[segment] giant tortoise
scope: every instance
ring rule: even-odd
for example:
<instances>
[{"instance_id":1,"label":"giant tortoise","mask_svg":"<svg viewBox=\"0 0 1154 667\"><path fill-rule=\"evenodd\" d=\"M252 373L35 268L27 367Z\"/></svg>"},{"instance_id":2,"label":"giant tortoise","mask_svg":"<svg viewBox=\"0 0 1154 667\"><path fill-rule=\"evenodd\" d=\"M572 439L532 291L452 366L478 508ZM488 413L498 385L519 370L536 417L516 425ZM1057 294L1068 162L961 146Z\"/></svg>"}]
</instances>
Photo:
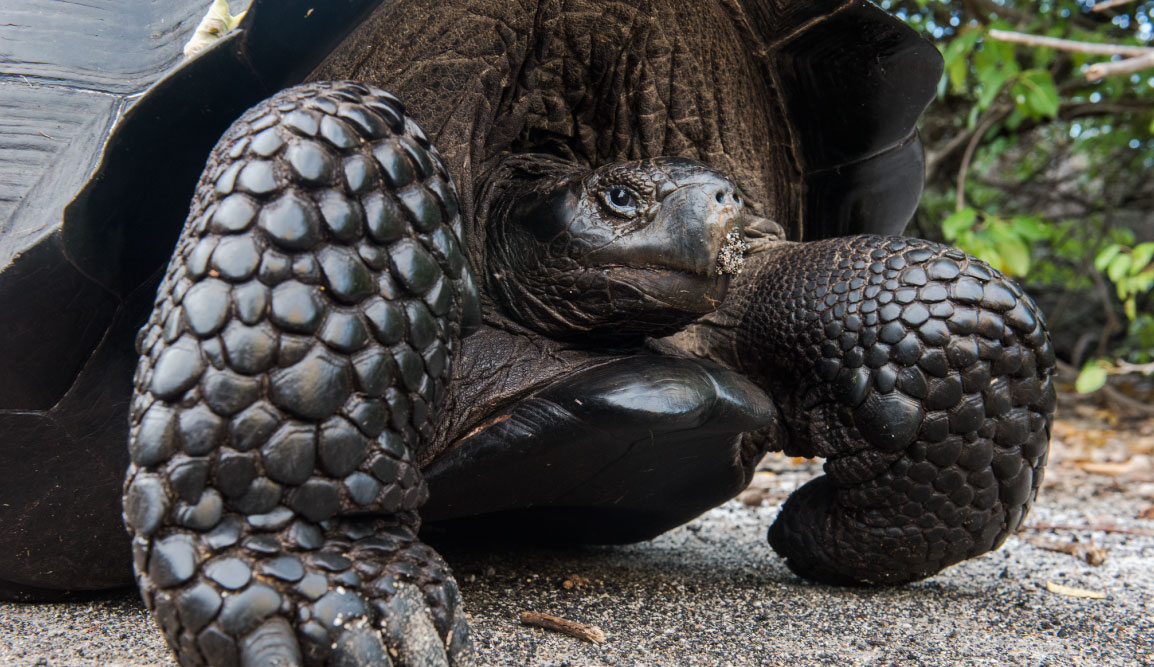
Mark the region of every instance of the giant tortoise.
<instances>
[{"instance_id":1,"label":"giant tortoise","mask_svg":"<svg viewBox=\"0 0 1154 667\"><path fill-rule=\"evenodd\" d=\"M676 2L399 0L376 5L333 3L321 10L330 31L311 42L312 8L258 1L237 31L157 84L116 126L97 174L70 205L58 235L68 269L121 295L144 289L179 230L172 260L161 274L152 313L136 337L137 365L127 410L128 468L123 504L140 591L182 664L471 664L469 633L455 583L441 558L419 539L422 522L464 533L607 543L648 539L738 494L766 450L825 457L825 474L794 493L769 531L769 541L799 575L837 584L906 583L995 548L1020 524L1040 485L1054 403L1051 349L1041 316L1021 289L979 260L930 242L898 237L920 194L922 161L913 123L932 94L942 66L933 48L872 5L857 0ZM79 587L86 565L73 551L55 573L18 558L3 572L12 593ZM81 426L124 404L111 373L71 419ZM23 447L40 451L15 468L69 455L67 440L23 432ZM189 162L202 172L182 231L172 215ZM122 355L136 322L127 320L102 343ZM67 552L66 521L37 528ZM157 113L174 95L196 112ZM205 165L201 134L222 132ZM102 455L119 463L114 436ZM236 109L289 85L241 114Z\"/></svg>"}]
</instances>

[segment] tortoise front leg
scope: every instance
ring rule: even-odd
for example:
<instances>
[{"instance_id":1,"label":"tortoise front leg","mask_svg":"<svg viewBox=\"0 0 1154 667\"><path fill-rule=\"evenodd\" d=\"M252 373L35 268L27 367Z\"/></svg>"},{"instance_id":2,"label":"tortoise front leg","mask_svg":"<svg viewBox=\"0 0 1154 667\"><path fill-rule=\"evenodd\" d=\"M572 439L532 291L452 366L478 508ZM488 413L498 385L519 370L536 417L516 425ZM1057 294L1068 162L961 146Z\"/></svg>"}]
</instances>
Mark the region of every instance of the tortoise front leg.
<instances>
[{"instance_id":1,"label":"tortoise front leg","mask_svg":"<svg viewBox=\"0 0 1154 667\"><path fill-rule=\"evenodd\" d=\"M311 84L284 91L247 112L222 138L210 158L149 322L140 335L124 507L142 596L182 664L470 665L468 631L455 582L438 555L417 539L418 509L428 495L415 459L433 436L460 331L476 318L478 298L459 246L456 194L435 150L392 95L348 82Z\"/></svg>"},{"instance_id":2,"label":"tortoise front leg","mask_svg":"<svg viewBox=\"0 0 1154 667\"><path fill-rule=\"evenodd\" d=\"M802 244L780 243L752 257L721 312L682 341L745 371L777 400L790 435L789 442L767 443L792 455L826 457L825 475L803 486L788 500L769 534L770 542L796 572L811 578L836 583L898 583L927 577L952 564L996 548L1020 525L1041 483L1055 401L1051 378L1055 358L1040 312L1019 287L979 260L938 244L898 237L857 236Z\"/></svg>"}]
</instances>

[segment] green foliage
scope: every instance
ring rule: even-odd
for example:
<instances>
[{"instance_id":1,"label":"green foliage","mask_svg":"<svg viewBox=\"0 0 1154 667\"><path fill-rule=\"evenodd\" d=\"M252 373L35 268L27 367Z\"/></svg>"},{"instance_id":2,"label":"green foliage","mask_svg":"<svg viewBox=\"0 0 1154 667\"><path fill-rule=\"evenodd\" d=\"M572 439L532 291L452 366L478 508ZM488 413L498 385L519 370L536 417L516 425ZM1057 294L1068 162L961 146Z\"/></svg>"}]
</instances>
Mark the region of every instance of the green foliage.
<instances>
[{"instance_id":1,"label":"green foliage","mask_svg":"<svg viewBox=\"0 0 1154 667\"><path fill-rule=\"evenodd\" d=\"M1015 276L1028 276L1031 265L1031 242L1049 240L1051 232L1040 218L1018 215L1006 220L992 215L980 215L976 209L967 206L957 211L943 222L942 229L945 238L967 252L981 258L1006 275Z\"/></svg>"},{"instance_id":2,"label":"green foliage","mask_svg":"<svg viewBox=\"0 0 1154 667\"><path fill-rule=\"evenodd\" d=\"M1101 388L1106 384L1108 378L1110 366L1100 360L1096 360L1086 364L1080 373L1076 381L1075 386L1076 391L1080 393L1090 393L1096 391Z\"/></svg>"},{"instance_id":3,"label":"green foliage","mask_svg":"<svg viewBox=\"0 0 1154 667\"><path fill-rule=\"evenodd\" d=\"M1154 265L1151 260L1154 256L1154 243L1146 242L1131 248L1117 243L1106 246L1096 256L1094 262L1095 269L1106 274L1114 285L1119 299L1122 300L1127 318L1132 321L1137 320L1137 298L1148 293L1154 285Z\"/></svg>"},{"instance_id":4,"label":"green foliage","mask_svg":"<svg viewBox=\"0 0 1154 667\"><path fill-rule=\"evenodd\" d=\"M1096 391L1119 366L1114 359L1142 365L1154 360L1154 300L1154 180L1147 177L1154 167L1154 70L1089 82L1083 74L1087 65L1109 61L1110 56L1075 53L993 39L992 29L1104 44L1154 46L1154 0L1139 0L1102 12L1091 12L1092 0L881 0L881 4L938 44L946 64L937 101L926 114L921 133L928 148L926 193L918 217L922 235L941 234L946 240L1028 284L1088 294L1104 301L1108 320L1120 322L1103 358L1085 364L1076 386L1079 391Z\"/></svg>"},{"instance_id":5,"label":"green foliage","mask_svg":"<svg viewBox=\"0 0 1154 667\"><path fill-rule=\"evenodd\" d=\"M1057 117L1059 110L1059 94L1052 76L1049 71L1041 69L1032 69L1021 72L1011 89L1011 95L1015 103L1017 111L1028 118L1035 120Z\"/></svg>"}]
</instances>

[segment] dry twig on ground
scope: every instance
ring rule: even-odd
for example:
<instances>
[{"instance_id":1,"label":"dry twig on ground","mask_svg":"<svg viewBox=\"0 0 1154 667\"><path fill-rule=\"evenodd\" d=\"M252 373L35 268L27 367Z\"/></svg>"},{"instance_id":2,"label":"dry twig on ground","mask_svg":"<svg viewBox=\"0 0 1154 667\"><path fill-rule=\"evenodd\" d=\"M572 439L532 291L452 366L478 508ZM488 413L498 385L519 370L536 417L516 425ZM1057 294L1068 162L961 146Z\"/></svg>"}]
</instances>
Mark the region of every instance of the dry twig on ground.
<instances>
[{"instance_id":1,"label":"dry twig on ground","mask_svg":"<svg viewBox=\"0 0 1154 667\"><path fill-rule=\"evenodd\" d=\"M1107 554L1106 550L1088 543L1074 542L1061 542L1040 537L1027 537L1027 542L1041 549L1068 554L1085 561L1089 564L1095 566L1102 565L1106 560Z\"/></svg>"},{"instance_id":2,"label":"dry twig on ground","mask_svg":"<svg viewBox=\"0 0 1154 667\"><path fill-rule=\"evenodd\" d=\"M603 631L596 626L537 612L525 611L520 614L519 619L522 624L539 627L555 631L594 643L604 642L606 637Z\"/></svg>"}]
</instances>

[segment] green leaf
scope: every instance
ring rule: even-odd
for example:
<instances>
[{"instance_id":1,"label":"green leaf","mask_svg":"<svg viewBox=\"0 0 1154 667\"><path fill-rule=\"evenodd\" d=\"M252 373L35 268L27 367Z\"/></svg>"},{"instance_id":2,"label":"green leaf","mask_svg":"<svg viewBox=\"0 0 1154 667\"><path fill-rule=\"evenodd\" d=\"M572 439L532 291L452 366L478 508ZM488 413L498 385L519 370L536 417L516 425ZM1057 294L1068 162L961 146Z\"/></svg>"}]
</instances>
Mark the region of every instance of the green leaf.
<instances>
[{"instance_id":1,"label":"green leaf","mask_svg":"<svg viewBox=\"0 0 1154 667\"><path fill-rule=\"evenodd\" d=\"M1037 119L1045 117L1052 118L1056 117L1059 109L1059 94L1052 77L1048 71L1039 69L1032 69L1021 73L1013 88L1013 93L1016 105L1032 118Z\"/></svg>"},{"instance_id":2,"label":"green leaf","mask_svg":"<svg viewBox=\"0 0 1154 667\"><path fill-rule=\"evenodd\" d=\"M981 30L970 29L965 30L947 45L943 52L946 75L953 93L959 95L965 94L966 89L966 82L969 69L969 56L977 40L982 34Z\"/></svg>"},{"instance_id":3,"label":"green leaf","mask_svg":"<svg viewBox=\"0 0 1154 667\"><path fill-rule=\"evenodd\" d=\"M1147 268L1150 264L1152 259L1154 259L1154 241L1140 244L1134 248L1131 254L1132 259L1131 274L1136 275Z\"/></svg>"},{"instance_id":4,"label":"green leaf","mask_svg":"<svg viewBox=\"0 0 1154 667\"><path fill-rule=\"evenodd\" d=\"M978 118L980 114L981 110L977 105L971 107L967 117L967 130L973 131L976 127Z\"/></svg>"},{"instance_id":5,"label":"green leaf","mask_svg":"<svg viewBox=\"0 0 1154 667\"><path fill-rule=\"evenodd\" d=\"M982 89L978 99L978 107L982 109L987 109L997 96L1011 75L1008 69L994 67L996 68L982 69L978 71L978 76Z\"/></svg>"},{"instance_id":6,"label":"green leaf","mask_svg":"<svg viewBox=\"0 0 1154 667\"><path fill-rule=\"evenodd\" d=\"M961 248L971 254L978 257L997 269L1001 270L1004 266L1004 261L1000 253L1000 249L982 238L977 237L969 248Z\"/></svg>"},{"instance_id":7,"label":"green leaf","mask_svg":"<svg viewBox=\"0 0 1154 667\"><path fill-rule=\"evenodd\" d=\"M951 90L954 94L959 95L964 94L966 87L966 79L969 64L967 60L960 58L946 65L946 74L950 83Z\"/></svg>"},{"instance_id":8,"label":"green leaf","mask_svg":"<svg viewBox=\"0 0 1154 667\"><path fill-rule=\"evenodd\" d=\"M1106 269L1107 275L1117 286L1128 273L1132 261L1130 254L1120 253L1111 260ZM1122 290L1119 288L1120 296Z\"/></svg>"},{"instance_id":9,"label":"green leaf","mask_svg":"<svg viewBox=\"0 0 1154 667\"><path fill-rule=\"evenodd\" d=\"M952 214L943 222L942 227L943 235L949 240L955 240L962 232L971 228L974 224L977 218L977 213L975 209L967 206L960 210L956 211Z\"/></svg>"},{"instance_id":10,"label":"green leaf","mask_svg":"<svg viewBox=\"0 0 1154 667\"><path fill-rule=\"evenodd\" d=\"M1017 130L1025 119L1026 117L1019 108L1015 107L1009 116L1006 118L1005 123L1006 127L1011 130Z\"/></svg>"},{"instance_id":11,"label":"green leaf","mask_svg":"<svg viewBox=\"0 0 1154 667\"><path fill-rule=\"evenodd\" d=\"M1028 240L1035 241L1048 240L1051 236L1050 225L1046 224L1041 218L1030 216L1014 216L1011 222L1015 233Z\"/></svg>"},{"instance_id":12,"label":"green leaf","mask_svg":"<svg viewBox=\"0 0 1154 667\"><path fill-rule=\"evenodd\" d=\"M1111 244L1099 251L1094 261L1094 266L1097 271L1104 273L1111 262L1122 250L1122 246L1118 244Z\"/></svg>"},{"instance_id":13,"label":"green leaf","mask_svg":"<svg viewBox=\"0 0 1154 667\"><path fill-rule=\"evenodd\" d=\"M1112 242L1128 246L1132 246L1135 242L1134 232L1130 229L1123 227L1112 227L1109 232L1109 237Z\"/></svg>"},{"instance_id":14,"label":"green leaf","mask_svg":"<svg viewBox=\"0 0 1154 667\"><path fill-rule=\"evenodd\" d=\"M1091 362L1086 365L1079 374L1075 384L1075 388L1078 393L1091 393L1103 387L1107 381L1108 375L1106 368L1095 362Z\"/></svg>"},{"instance_id":15,"label":"green leaf","mask_svg":"<svg viewBox=\"0 0 1154 667\"><path fill-rule=\"evenodd\" d=\"M1007 42L1001 42L996 40L984 39L979 47L974 53L973 59L975 67L978 71L992 69L1002 69L1007 71L1007 76L1015 76L1020 70L1015 55L1015 45ZM1014 30L1012 26L1001 24L1001 29ZM996 24L990 27L999 27Z\"/></svg>"},{"instance_id":16,"label":"green leaf","mask_svg":"<svg viewBox=\"0 0 1154 667\"><path fill-rule=\"evenodd\" d=\"M1013 275L1022 276L1027 274L1030 266L1030 248L1022 237L1018 235L1012 225L1002 220L992 220L988 226L989 234L1003 261L999 268L1005 273Z\"/></svg>"},{"instance_id":17,"label":"green leaf","mask_svg":"<svg viewBox=\"0 0 1154 667\"><path fill-rule=\"evenodd\" d=\"M1008 236L1003 239L999 239L998 249L1004 261L1005 272L1017 276L1024 276L1028 273L1030 265L1030 251L1028 246L1021 238L1014 236Z\"/></svg>"}]
</instances>

